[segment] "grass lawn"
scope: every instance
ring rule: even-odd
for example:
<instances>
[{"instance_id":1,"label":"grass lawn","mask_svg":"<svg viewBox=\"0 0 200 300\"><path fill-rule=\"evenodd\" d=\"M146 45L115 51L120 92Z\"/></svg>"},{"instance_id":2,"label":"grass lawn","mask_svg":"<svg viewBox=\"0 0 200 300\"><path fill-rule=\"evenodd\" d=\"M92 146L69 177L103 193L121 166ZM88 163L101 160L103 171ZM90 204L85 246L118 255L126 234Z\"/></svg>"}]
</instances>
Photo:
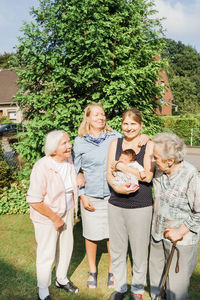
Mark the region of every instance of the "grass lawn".
<instances>
[{"instance_id":1,"label":"grass lawn","mask_svg":"<svg viewBox=\"0 0 200 300\"><path fill-rule=\"evenodd\" d=\"M35 263L36 243L35 243L33 227L28 215L7 215L3 216L0 216L0 300L18 300L37 299L37 293L35 267ZM75 241L73 254L69 271L69 276L74 283L79 287L80 291L77 295L70 295L63 291L56 288L54 284L55 280L55 273L53 270L52 283L50 290L51 294L54 300L74 299L93 300L99 299L104 300L108 299L113 290L108 289L106 285L107 279L108 255L106 250L106 246L104 242L100 243L98 251L98 288L94 290L88 289L86 287L87 274L88 270L87 258L85 254L84 240L81 233L81 223L79 220L74 227L74 237ZM189 299L195 300L200 299L200 256L191 281ZM128 278L129 284L131 279L131 266L128 260ZM150 299L149 294L147 289L143 298L146 300ZM128 296L124 299L129 300Z\"/></svg>"}]
</instances>

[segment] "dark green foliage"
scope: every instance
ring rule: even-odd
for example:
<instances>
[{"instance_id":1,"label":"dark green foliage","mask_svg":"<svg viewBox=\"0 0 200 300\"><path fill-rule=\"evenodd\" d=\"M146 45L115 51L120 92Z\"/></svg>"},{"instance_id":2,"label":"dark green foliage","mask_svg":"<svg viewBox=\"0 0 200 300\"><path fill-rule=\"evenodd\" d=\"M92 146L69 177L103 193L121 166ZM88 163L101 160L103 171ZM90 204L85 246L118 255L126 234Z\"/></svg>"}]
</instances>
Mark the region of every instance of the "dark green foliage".
<instances>
[{"instance_id":1,"label":"dark green foliage","mask_svg":"<svg viewBox=\"0 0 200 300\"><path fill-rule=\"evenodd\" d=\"M29 178L31 170L31 167L27 165L28 166L24 166L23 171L19 172L17 177L15 177L9 185L3 187L0 192L1 192L0 199L0 215L5 214L23 214L28 212L29 210L29 206L27 202L26 204L26 197L29 184Z\"/></svg>"},{"instance_id":2,"label":"dark green foliage","mask_svg":"<svg viewBox=\"0 0 200 300\"><path fill-rule=\"evenodd\" d=\"M6 69L10 68L11 65L10 60L13 55L14 54L9 53L5 53L1 55L0 56L0 68L2 68Z\"/></svg>"},{"instance_id":3,"label":"dark green foliage","mask_svg":"<svg viewBox=\"0 0 200 300\"><path fill-rule=\"evenodd\" d=\"M4 186L9 186L10 184L11 174L9 165L4 160L0 160L0 192Z\"/></svg>"},{"instance_id":4,"label":"dark green foliage","mask_svg":"<svg viewBox=\"0 0 200 300\"><path fill-rule=\"evenodd\" d=\"M29 178L31 170L30 166L24 167L23 170L16 175L16 165L11 164L4 159L2 147L0 142L0 215L5 214L11 214L24 213L28 212L29 205L25 202L28 187L29 183Z\"/></svg>"},{"instance_id":5,"label":"dark green foliage","mask_svg":"<svg viewBox=\"0 0 200 300\"><path fill-rule=\"evenodd\" d=\"M20 154L33 162L43 154L44 135L52 129L65 129L72 139L77 135L77 129L82 118L84 108L91 102L98 102L103 104L108 119L114 128L119 128L119 118L124 110L130 107L137 107L143 114L146 127L153 133L158 130L159 124L157 119L152 110L157 105L155 99L162 89L156 83L158 72L165 65L164 61L155 61L154 57L163 51L164 41L159 37L162 30L159 20L153 17L153 1L137 0L133 1L115 0L72 0L68 1L58 0L40 1L40 7L31 11L36 23L26 24L23 29L24 35L21 39L13 64L18 64L18 70L20 90L16 98L19 105L24 111L25 118L28 120L27 131L21 134L22 140L18 147Z\"/></svg>"},{"instance_id":6,"label":"dark green foliage","mask_svg":"<svg viewBox=\"0 0 200 300\"><path fill-rule=\"evenodd\" d=\"M191 139L192 138L193 145L199 145L200 143L200 119L195 118L191 117L180 117L164 116L161 118L163 131L167 131L172 132L176 134L183 139L187 145L190 145Z\"/></svg>"},{"instance_id":7,"label":"dark green foliage","mask_svg":"<svg viewBox=\"0 0 200 300\"><path fill-rule=\"evenodd\" d=\"M178 105L178 114L196 113L200 111L200 54L195 49L190 46L186 46L182 43L167 39L167 46L162 56L169 59L169 65L168 74L169 82L174 98L174 104Z\"/></svg>"},{"instance_id":8,"label":"dark green foliage","mask_svg":"<svg viewBox=\"0 0 200 300\"><path fill-rule=\"evenodd\" d=\"M0 116L0 124L8 124L13 122L5 116Z\"/></svg>"},{"instance_id":9,"label":"dark green foliage","mask_svg":"<svg viewBox=\"0 0 200 300\"><path fill-rule=\"evenodd\" d=\"M13 175L11 167L8 164L5 160L3 154L3 152L1 142L0 143L0 193L1 193L4 187L9 187L13 179Z\"/></svg>"}]
</instances>

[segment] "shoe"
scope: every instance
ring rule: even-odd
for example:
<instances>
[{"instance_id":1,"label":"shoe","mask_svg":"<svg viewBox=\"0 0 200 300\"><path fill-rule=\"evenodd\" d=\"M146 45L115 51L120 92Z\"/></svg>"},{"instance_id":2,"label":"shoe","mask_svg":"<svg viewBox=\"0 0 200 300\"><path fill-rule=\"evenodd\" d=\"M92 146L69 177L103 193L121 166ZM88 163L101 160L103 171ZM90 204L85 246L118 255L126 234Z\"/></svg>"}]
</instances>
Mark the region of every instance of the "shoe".
<instances>
[{"instance_id":1,"label":"shoe","mask_svg":"<svg viewBox=\"0 0 200 300\"><path fill-rule=\"evenodd\" d=\"M111 295L109 299L110 300L121 300L125 297L126 293L122 293L115 291L111 294Z\"/></svg>"},{"instance_id":2,"label":"shoe","mask_svg":"<svg viewBox=\"0 0 200 300\"><path fill-rule=\"evenodd\" d=\"M53 300L49 294L47 297L46 296L44 300ZM39 297L39 293L38 296L38 300L43 300Z\"/></svg>"},{"instance_id":3,"label":"shoe","mask_svg":"<svg viewBox=\"0 0 200 300\"><path fill-rule=\"evenodd\" d=\"M74 294L78 293L79 289L78 291L78 287L77 287L70 281L66 284L64 285L60 284L57 280L56 283L56 287L59 288L63 289L67 292L74 293Z\"/></svg>"},{"instance_id":4,"label":"shoe","mask_svg":"<svg viewBox=\"0 0 200 300\"><path fill-rule=\"evenodd\" d=\"M107 284L108 288L113 288L114 286L114 281L110 279L114 276L113 273L108 273L108 279Z\"/></svg>"},{"instance_id":5,"label":"shoe","mask_svg":"<svg viewBox=\"0 0 200 300\"><path fill-rule=\"evenodd\" d=\"M92 288L96 288L97 286L97 272L91 273L93 272L88 272L89 276L92 276L93 278L92 282L91 280L88 280L87 283L87 287L90 288L92 287L89 286L94 286Z\"/></svg>"},{"instance_id":6,"label":"shoe","mask_svg":"<svg viewBox=\"0 0 200 300\"><path fill-rule=\"evenodd\" d=\"M138 300L143 299L143 295L141 294L131 293L130 298L130 300Z\"/></svg>"}]
</instances>

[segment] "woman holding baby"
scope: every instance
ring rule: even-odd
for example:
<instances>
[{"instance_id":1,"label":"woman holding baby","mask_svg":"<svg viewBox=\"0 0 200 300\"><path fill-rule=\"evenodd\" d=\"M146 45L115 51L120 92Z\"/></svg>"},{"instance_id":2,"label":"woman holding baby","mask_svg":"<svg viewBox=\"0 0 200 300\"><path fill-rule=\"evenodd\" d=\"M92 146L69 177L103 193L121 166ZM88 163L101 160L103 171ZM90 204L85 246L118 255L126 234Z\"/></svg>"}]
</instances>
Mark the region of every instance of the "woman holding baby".
<instances>
[{"instance_id":1,"label":"woman holding baby","mask_svg":"<svg viewBox=\"0 0 200 300\"><path fill-rule=\"evenodd\" d=\"M112 268L115 280L115 292L112 293L110 300L119 300L124 298L127 291L126 264L128 245L128 239L131 247L133 266L132 270L133 274L131 288L131 299L142 299L143 294L146 281L147 263L148 251L152 213L152 197L151 182L153 175L152 155L153 151L153 144L150 140L143 146L139 146L140 134L143 124L141 114L136 108L125 111L122 117L122 129L124 137L113 140L110 145L109 149L107 171L107 180L112 189L108 207L109 232L110 242L110 248ZM116 170L136 175L139 180L139 187L131 188L124 184L118 185L114 184L114 178L113 174ZM128 149L133 149L136 154L136 161L145 168L145 176L141 176L141 172L137 169L118 161L122 151Z\"/></svg>"}]
</instances>

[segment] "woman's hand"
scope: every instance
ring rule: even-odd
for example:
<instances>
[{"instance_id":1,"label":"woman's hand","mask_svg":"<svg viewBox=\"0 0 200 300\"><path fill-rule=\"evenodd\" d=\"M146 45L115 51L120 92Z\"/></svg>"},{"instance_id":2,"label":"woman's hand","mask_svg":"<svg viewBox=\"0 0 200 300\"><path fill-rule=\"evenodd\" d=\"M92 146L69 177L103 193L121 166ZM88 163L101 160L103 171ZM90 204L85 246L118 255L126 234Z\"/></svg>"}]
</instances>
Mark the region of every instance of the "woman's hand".
<instances>
[{"instance_id":1,"label":"woman's hand","mask_svg":"<svg viewBox=\"0 0 200 300\"><path fill-rule=\"evenodd\" d=\"M132 188L126 187L131 183L129 182L128 182L124 185L119 185L114 187L115 192L120 193L118 194L123 194L130 195L128 194L132 193L136 192L139 188L139 187Z\"/></svg>"},{"instance_id":2,"label":"woman's hand","mask_svg":"<svg viewBox=\"0 0 200 300\"><path fill-rule=\"evenodd\" d=\"M189 232L189 229L183 224L178 228L169 228L165 230L164 234L165 238L166 238L172 241L172 242L176 242L182 240L184 235L188 232Z\"/></svg>"},{"instance_id":3,"label":"woman's hand","mask_svg":"<svg viewBox=\"0 0 200 300\"><path fill-rule=\"evenodd\" d=\"M57 216L59 215L54 215L51 219L55 227L56 231L58 231L63 228L65 224L61 217Z\"/></svg>"},{"instance_id":4,"label":"woman's hand","mask_svg":"<svg viewBox=\"0 0 200 300\"><path fill-rule=\"evenodd\" d=\"M86 195L81 195L81 197L80 197L84 208L89 211L95 211L95 209L93 205L90 201Z\"/></svg>"},{"instance_id":5,"label":"woman's hand","mask_svg":"<svg viewBox=\"0 0 200 300\"><path fill-rule=\"evenodd\" d=\"M41 214L47 217L52 221L54 225L56 230L58 230L62 229L65 223L64 222L61 217L60 217L47 205L42 201L43 202L31 203L30 202L30 206Z\"/></svg>"},{"instance_id":6,"label":"woman's hand","mask_svg":"<svg viewBox=\"0 0 200 300\"><path fill-rule=\"evenodd\" d=\"M76 176L77 187L80 188L84 187L86 182L85 179L84 175L82 173L78 173L77 178Z\"/></svg>"},{"instance_id":7,"label":"woman's hand","mask_svg":"<svg viewBox=\"0 0 200 300\"><path fill-rule=\"evenodd\" d=\"M115 176L114 173L115 172L119 169L116 168L116 166L118 166L120 162L115 160L111 162L111 171L113 175L114 176Z\"/></svg>"},{"instance_id":8,"label":"woman's hand","mask_svg":"<svg viewBox=\"0 0 200 300\"><path fill-rule=\"evenodd\" d=\"M149 137L145 134L140 134L142 135L138 136L138 146L140 147L146 144L147 144L148 140L149 142Z\"/></svg>"}]
</instances>

